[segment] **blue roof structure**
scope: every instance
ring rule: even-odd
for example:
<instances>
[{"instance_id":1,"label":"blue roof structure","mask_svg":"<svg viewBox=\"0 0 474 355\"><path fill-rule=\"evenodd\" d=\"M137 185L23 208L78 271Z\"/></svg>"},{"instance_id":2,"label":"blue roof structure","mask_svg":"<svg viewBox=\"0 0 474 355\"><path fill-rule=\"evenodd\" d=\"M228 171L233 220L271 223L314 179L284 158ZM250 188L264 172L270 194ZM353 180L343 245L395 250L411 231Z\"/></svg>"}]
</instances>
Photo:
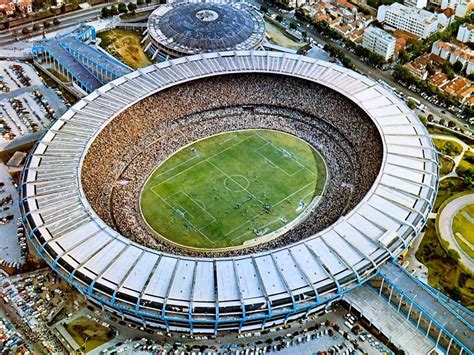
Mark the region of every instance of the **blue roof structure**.
<instances>
[{"instance_id":1,"label":"blue roof structure","mask_svg":"<svg viewBox=\"0 0 474 355\"><path fill-rule=\"evenodd\" d=\"M53 38L36 42L32 49L33 58L38 59L42 54L46 53L50 55L58 64L62 66L85 91L89 93L110 81L131 72L130 68L124 64L86 43L90 39L94 40L96 37L95 30L92 26L80 25L71 32Z\"/></svg>"},{"instance_id":2,"label":"blue roof structure","mask_svg":"<svg viewBox=\"0 0 474 355\"><path fill-rule=\"evenodd\" d=\"M158 43L172 51L182 54L191 54L201 52L211 52L225 50L254 48L260 44L265 32L265 26L260 14L255 9L243 2L231 2L216 0L202 2L187 1L171 3L163 5L153 12L149 19L148 27L151 35Z\"/></svg>"}]
</instances>

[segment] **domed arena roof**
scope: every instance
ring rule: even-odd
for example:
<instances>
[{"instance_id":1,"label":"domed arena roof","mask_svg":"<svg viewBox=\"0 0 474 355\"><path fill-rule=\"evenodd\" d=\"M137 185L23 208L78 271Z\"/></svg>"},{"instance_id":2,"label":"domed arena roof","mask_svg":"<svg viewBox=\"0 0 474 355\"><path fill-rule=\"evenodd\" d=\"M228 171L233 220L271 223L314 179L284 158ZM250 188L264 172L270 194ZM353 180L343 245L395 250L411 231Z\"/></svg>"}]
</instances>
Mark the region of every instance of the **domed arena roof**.
<instances>
[{"instance_id":1,"label":"domed arena roof","mask_svg":"<svg viewBox=\"0 0 474 355\"><path fill-rule=\"evenodd\" d=\"M258 11L243 2L214 1L196 2L191 1L177 2L162 5L150 15L148 26L150 35L157 45L170 54L178 55L183 54L193 54L199 52L212 52L221 50L244 49L254 48L262 42L265 31L265 25Z\"/></svg>"}]
</instances>

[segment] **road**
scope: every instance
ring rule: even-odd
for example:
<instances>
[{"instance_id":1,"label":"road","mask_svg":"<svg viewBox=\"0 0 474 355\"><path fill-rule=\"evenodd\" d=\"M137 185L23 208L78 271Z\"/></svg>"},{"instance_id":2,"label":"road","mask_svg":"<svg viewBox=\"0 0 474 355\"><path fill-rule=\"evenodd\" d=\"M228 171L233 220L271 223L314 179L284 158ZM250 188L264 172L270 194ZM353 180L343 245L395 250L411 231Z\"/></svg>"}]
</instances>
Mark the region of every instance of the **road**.
<instances>
[{"instance_id":1,"label":"road","mask_svg":"<svg viewBox=\"0 0 474 355\"><path fill-rule=\"evenodd\" d=\"M418 282L401 269L402 268L394 263L386 263L379 269L380 273L388 279L408 296L414 299L417 304L435 319L441 325L461 342L470 349L474 349L474 345L473 318L472 314L458 313L456 309L438 298L434 297L432 293L427 291L426 287L419 281Z\"/></svg>"},{"instance_id":2,"label":"road","mask_svg":"<svg viewBox=\"0 0 474 355\"><path fill-rule=\"evenodd\" d=\"M53 31L56 32L59 30L76 25L82 22L86 22L100 17L102 8L114 5L118 3L117 1L111 1L104 4L100 4L87 9L83 9L61 15L55 17L60 20L60 25L51 27L49 32ZM47 20L45 19L36 21L32 21L24 25L18 26L11 30L6 30L0 31L0 46L11 43L16 41L12 34L13 30L21 31L24 27L32 28L33 24L40 24ZM31 38L31 35L25 36L20 35L20 39L25 39ZM156 1L152 1L151 5L159 3ZM34 35L41 35L41 33L39 32ZM47 19L51 22L52 18ZM131 0L125 0L126 3ZM142 6L146 7L147 5Z\"/></svg>"},{"instance_id":3,"label":"road","mask_svg":"<svg viewBox=\"0 0 474 355\"><path fill-rule=\"evenodd\" d=\"M276 8L270 6L269 10L269 14L274 14L283 16L288 21L294 22L298 24L298 30L307 32L308 36L314 39L315 42L322 45L329 44L340 49L353 63L359 72L368 76L376 80L380 79L385 81L391 86L395 87L397 91L404 93L405 95L414 97L427 107L427 112L430 112L436 116L443 117L448 121L452 120L462 125L467 123L471 130L474 130L474 125L470 125L467 121L459 119L449 112L443 113L444 109L434 105L416 93L403 86L394 80L389 71L384 71L373 67L362 61L354 54L345 48L328 38L322 36L314 30L314 28L306 23L295 18L292 13L283 13ZM256 6L260 6L265 1L257 0L251 0ZM419 110L418 114L422 114Z\"/></svg>"},{"instance_id":4,"label":"road","mask_svg":"<svg viewBox=\"0 0 474 355\"><path fill-rule=\"evenodd\" d=\"M474 260L461 248L457 242L453 233L452 225L452 221L454 217L459 210L465 206L469 204L474 204L474 194L468 194L455 199L448 203L443 209L439 215L438 224L439 231L441 238L449 243L449 247L455 250L459 253L460 257L460 262L464 264L469 270L474 270Z\"/></svg>"}]
</instances>

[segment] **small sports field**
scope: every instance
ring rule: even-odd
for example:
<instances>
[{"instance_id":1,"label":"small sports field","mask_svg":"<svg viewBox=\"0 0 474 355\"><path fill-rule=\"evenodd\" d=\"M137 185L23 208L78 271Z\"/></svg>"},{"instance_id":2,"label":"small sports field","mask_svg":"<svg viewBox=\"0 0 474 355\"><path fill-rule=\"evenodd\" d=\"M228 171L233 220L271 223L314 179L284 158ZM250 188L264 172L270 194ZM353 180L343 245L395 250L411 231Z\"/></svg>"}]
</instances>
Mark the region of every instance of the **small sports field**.
<instances>
[{"instance_id":1,"label":"small sports field","mask_svg":"<svg viewBox=\"0 0 474 355\"><path fill-rule=\"evenodd\" d=\"M245 130L225 133L205 138L181 149L160 165L151 175L142 190L140 203L142 215L149 227L159 235L173 242L187 247L205 249L214 249L236 247L247 241L267 235L272 232L282 232L289 223L294 222L317 203L324 189L327 174L324 162L320 155L304 141L292 135L278 131L268 130Z\"/></svg>"}]
</instances>

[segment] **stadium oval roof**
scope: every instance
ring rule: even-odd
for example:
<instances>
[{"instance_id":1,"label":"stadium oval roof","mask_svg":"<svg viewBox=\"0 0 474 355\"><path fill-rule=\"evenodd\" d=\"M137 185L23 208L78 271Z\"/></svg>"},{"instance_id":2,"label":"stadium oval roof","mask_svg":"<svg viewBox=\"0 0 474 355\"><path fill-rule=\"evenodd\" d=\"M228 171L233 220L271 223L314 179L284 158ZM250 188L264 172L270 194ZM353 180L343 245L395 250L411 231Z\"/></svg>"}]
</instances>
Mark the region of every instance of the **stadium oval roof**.
<instances>
[{"instance_id":1,"label":"stadium oval roof","mask_svg":"<svg viewBox=\"0 0 474 355\"><path fill-rule=\"evenodd\" d=\"M89 297L107 304L111 308L139 314L150 314L150 304L179 307L191 323L193 307L218 307L217 318L223 318L225 307L240 307L261 302L268 305L281 302L281 311L296 313L302 306L319 304L326 294L339 294L361 282L374 273L379 265L402 252L420 232L426 221L437 192L438 170L437 154L428 132L413 112L395 95L370 79L340 66L306 57L275 52L251 51L236 51L195 55L157 64L128 74L104 86L78 102L52 126L35 147L22 174L22 211L34 246L47 262ZM127 239L105 224L90 207L82 190L80 180L81 163L91 143L101 130L122 111L146 97L169 87L204 77L238 72L256 72L293 76L312 81L341 93L363 109L379 129L384 149L382 167L374 185L356 208L328 228L301 241L280 248L243 256L212 258L185 257L148 249ZM161 307L157 317L164 320L168 315ZM304 297L311 291L316 297Z\"/></svg>"},{"instance_id":2,"label":"stadium oval roof","mask_svg":"<svg viewBox=\"0 0 474 355\"><path fill-rule=\"evenodd\" d=\"M176 2L160 5L150 16L148 22L148 32L158 46L163 50L175 56L189 54L230 50L254 49L262 42L265 32L265 25L259 12L245 2L221 0L210 0L203 2L190 1Z\"/></svg>"}]
</instances>

